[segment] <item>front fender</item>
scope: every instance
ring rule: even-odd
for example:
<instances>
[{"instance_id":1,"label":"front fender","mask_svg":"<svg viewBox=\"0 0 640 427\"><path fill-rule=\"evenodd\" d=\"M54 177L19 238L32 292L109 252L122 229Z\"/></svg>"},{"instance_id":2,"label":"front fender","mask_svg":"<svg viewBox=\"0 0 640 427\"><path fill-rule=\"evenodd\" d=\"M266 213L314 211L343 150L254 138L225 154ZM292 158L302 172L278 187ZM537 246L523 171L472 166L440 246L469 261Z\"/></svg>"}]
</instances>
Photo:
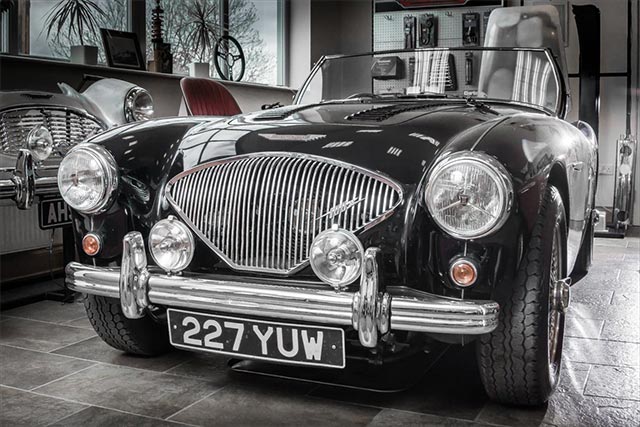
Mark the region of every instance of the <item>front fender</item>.
<instances>
[{"instance_id":1,"label":"front fender","mask_svg":"<svg viewBox=\"0 0 640 427\"><path fill-rule=\"evenodd\" d=\"M568 227L567 234L567 270L571 271L576 259L590 209L589 202L592 198L594 173L592 144L580 130L565 121L552 117L535 114L517 114L493 129L476 145L475 150L483 151L495 157L505 166L512 176L517 204L517 213L522 219L526 244L540 214L541 202L548 185L554 185L561 193L565 207Z\"/></svg>"}]
</instances>

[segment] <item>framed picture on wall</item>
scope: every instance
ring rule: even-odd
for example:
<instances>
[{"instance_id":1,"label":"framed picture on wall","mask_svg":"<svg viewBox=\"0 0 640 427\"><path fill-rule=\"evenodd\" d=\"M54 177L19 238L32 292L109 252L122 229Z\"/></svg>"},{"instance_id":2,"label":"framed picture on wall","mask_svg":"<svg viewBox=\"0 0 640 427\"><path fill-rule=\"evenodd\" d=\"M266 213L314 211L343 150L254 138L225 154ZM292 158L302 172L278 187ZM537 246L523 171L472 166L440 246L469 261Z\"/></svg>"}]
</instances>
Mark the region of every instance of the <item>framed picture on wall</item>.
<instances>
[{"instance_id":1,"label":"framed picture on wall","mask_svg":"<svg viewBox=\"0 0 640 427\"><path fill-rule=\"evenodd\" d=\"M145 61L141 51L139 42L136 33L126 32L102 28L100 29L106 56L107 63L109 67L132 69L145 70Z\"/></svg>"}]
</instances>

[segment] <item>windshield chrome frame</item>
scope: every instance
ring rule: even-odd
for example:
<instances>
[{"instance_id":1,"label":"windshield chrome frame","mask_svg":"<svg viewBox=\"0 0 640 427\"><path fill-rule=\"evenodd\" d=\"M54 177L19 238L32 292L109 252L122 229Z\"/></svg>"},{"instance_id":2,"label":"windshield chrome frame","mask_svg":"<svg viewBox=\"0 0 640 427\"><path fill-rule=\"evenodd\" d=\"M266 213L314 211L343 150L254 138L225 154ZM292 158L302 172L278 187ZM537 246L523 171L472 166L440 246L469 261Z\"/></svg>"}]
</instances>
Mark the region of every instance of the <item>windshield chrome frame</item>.
<instances>
[{"instance_id":1,"label":"windshield chrome frame","mask_svg":"<svg viewBox=\"0 0 640 427\"><path fill-rule=\"evenodd\" d=\"M322 67L326 61L337 59L400 53L429 52L436 51L500 51L507 52L511 51L515 52L519 51L544 53L547 57L554 70L554 78L556 82L556 101L554 109L549 109L539 105L526 103L507 99L483 98L471 97L484 102L497 102L505 104L511 104L536 109L551 115L563 118L567 115L570 96L568 88L567 76L563 73L556 58L549 48L498 47L451 47L443 48L394 49L392 50L376 51L356 54L334 55L327 55L323 56L317 61L303 84L296 94L293 101L293 105L303 105L300 101L316 74ZM333 100L323 101L322 102L335 101Z\"/></svg>"}]
</instances>

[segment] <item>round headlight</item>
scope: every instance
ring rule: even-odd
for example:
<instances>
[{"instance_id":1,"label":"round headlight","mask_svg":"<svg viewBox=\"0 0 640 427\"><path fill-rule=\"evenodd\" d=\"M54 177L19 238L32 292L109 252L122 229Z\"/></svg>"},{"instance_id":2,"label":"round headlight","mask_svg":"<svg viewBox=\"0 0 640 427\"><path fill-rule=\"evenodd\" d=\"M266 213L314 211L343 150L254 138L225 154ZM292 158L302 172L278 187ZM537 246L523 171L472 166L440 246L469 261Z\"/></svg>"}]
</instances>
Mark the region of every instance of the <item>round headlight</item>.
<instances>
[{"instance_id":1,"label":"round headlight","mask_svg":"<svg viewBox=\"0 0 640 427\"><path fill-rule=\"evenodd\" d=\"M154 111L153 100L149 92L142 88L138 87L133 87L127 94L125 98L124 111L126 121L130 122L148 120L153 117Z\"/></svg>"},{"instance_id":2,"label":"round headlight","mask_svg":"<svg viewBox=\"0 0 640 427\"><path fill-rule=\"evenodd\" d=\"M61 196L68 205L79 212L90 214L98 213L106 209L113 200L118 181L117 168L115 161L109 152L101 146L89 143L76 145L61 161L58 172L58 185Z\"/></svg>"},{"instance_id":3,"label":"round headlight","mask_svg":"<svg viewBox=\"0 0 640 427\"><path fill-rule=\"evenodd\" d=\"M470 239L483 237L493 232L503 225L511 208L513 193L511 180L503 166L493 158L483 153L475 152L460 152L449 156L443 161L436 165L429 175L425 193L425 202L434 221L447 233L457 238Z\"/></svg>"},{"instance_id":4,"label":"round headlight","mask_svg":"<svg viewBox=\"0 0 640 427\"><path fill-rule=\"evenodd\" d=\"M155 224L151 230L149 236L149 246L152 257L158 266L168 272L178 272L186 268L193 258L195 244L193 236L188 227L183 223L171 216L167 219L164 219Z\"/></svg>"},{"instance_id":5,"label":"round headlight","mask_svg":"<svg viewBox=\"0 0 640 427\"><path fill-rule=\"evenodd\" d=\"M336 228L324 231L317 236L313 241L310 250L310 263L313 270L318 277L324 282L330 285L336 289L340 289L345 287L357 279L361 272L362 261L364 252L364 248L358 238L349 231Z\"/></svg>"},{"instance_id":6,"label":"round headlight","mask_svg":"<svg viewBox=\"0 0 640 427\"><path fill-rule=\"evenodd\" d=\"M46 160L52 152L54 143L52 135L46 127L42 126L36 126L27 134L27 147L36 161L39 162Z\"/></svg>"}]
</instances>

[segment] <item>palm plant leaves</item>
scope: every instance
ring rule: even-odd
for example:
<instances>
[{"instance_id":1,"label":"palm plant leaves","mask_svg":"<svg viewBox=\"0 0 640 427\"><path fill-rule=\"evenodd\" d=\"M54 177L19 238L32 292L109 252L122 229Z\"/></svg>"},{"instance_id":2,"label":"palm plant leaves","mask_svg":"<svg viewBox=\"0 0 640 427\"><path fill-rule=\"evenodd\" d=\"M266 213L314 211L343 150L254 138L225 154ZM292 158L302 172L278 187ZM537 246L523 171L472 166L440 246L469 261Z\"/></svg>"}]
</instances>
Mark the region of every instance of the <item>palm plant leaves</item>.
<instances>
[{"instance_id":1,"label":"palm plant leaves","mask_svg":"<svg viewBox=\"0 0 640 427\"><path fill-rule=\"evenodd\" d=\"M46 18L47 39L55 31L55 39L59 39L61 33L65 25L69 25L67 26L69 40L75 33L78 37L81 45L84 44L83 33L87 30L94 34L96 33L99 26L97 15L103 18L107 15L98 4L91 0L62 0L50 10Z\"/></svg>"},{"instance_id":2,"label":"palm plant leaves","mask_svg":"<svg viewBox=\"0 0 640 427\"><path fill-rule=\"evenodd\" d=\"M185 24L186 35L185 42L189 45L197 52L201 63L208 52L210 53L218 37L218 25L216 21L217 15L217 11L216 7L205 0L195 0L188 6L187 13L191 22Z\"/></svg>"}]
</instances>

